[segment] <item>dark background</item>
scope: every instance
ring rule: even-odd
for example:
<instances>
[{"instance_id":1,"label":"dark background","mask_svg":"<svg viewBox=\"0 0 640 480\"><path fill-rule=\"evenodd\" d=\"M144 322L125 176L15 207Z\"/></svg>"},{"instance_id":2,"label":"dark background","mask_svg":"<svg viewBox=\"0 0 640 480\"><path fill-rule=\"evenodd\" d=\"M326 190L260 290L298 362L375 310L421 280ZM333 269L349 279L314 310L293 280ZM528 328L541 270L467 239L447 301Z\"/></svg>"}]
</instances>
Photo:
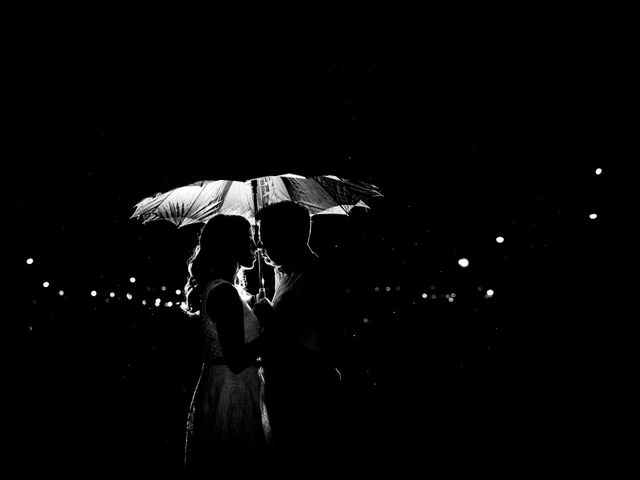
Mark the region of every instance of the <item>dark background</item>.
<instances>
[{"instance_id":1,"label":"dark background","mask_svg":"<svg viewBox=\"0 0 640 480\"><path fill-rule=\"evenodd\" d=\"M613 274L614 182L625 154L620 141L630 129L621 118L628 68L623 49L627 33L513 22L497 30L486 23L471 29L387 21L319 27L300 22L281 27L226 26L220 18L210 28L188 23L93 23L29 23L8 41L4 172L9 299L5 325L12 404L6 411L8 424L16 425L11 456L22 469L80 469L109 468L159 472L180 471L185 414L198 371L195 332L175 304L186 277L185 263L193 247L195 228L129 220L136 202L149 195L202 179L245 179L268 174L332 174L373 183L385 194L370 211L349 217L314 219L313 247L335 263L336 281L345 282L354 319L345 328L351 351L345 371L345 422L335 439L356 468L404 467L526 470L557 460L588 467L601 459L615 431L619 384L612 365L617 319L612 311L618 278ZM466 269L457 264L463 256L471 262Z\"/></svg>"}]
</instances>

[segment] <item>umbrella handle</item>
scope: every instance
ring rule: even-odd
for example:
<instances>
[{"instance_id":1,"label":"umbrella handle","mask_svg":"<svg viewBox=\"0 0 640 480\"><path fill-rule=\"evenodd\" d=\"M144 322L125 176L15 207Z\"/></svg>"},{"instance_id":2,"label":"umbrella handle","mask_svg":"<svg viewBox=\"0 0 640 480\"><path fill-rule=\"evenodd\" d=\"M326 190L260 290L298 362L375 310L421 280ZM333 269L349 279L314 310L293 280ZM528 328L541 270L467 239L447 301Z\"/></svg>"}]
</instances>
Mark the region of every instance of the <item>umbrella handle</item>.
<instances>
[{"instance_id":1,"label":"umbrella handle","mask_svg":"<svg viewBox=\"0 0 640 480\"><path fill-rule=\"evenodd\" d=\"M264 281L264 279L262 275L262 256L260 250L257 251L258 271L258 282L259 280L258 298L264 298L265 294Z\"/></svg>"}]
</instances>

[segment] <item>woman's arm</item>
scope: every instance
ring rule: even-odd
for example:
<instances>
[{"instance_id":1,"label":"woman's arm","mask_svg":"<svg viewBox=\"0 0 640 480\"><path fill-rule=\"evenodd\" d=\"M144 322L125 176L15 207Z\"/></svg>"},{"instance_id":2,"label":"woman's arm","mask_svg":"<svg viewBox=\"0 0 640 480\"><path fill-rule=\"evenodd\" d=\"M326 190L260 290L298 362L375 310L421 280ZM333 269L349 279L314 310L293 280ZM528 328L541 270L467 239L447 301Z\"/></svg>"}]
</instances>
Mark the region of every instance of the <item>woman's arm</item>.
<instances>
[{"instance_id":1,"label":"woman's arm","mask_svg":"<svg viewBox=\"0 0 640 480\"><path fill-rule=\"evenodd\" d=\"M245 345L244 338L244 308L240 297L235 287L227 283L221 283L208 296L205 307L209 317L216 323L221 347L226 364L233 373L238 374L248 366L254 363L260 354L262 342L259 338Z\"/></svg>"}]
</instances>

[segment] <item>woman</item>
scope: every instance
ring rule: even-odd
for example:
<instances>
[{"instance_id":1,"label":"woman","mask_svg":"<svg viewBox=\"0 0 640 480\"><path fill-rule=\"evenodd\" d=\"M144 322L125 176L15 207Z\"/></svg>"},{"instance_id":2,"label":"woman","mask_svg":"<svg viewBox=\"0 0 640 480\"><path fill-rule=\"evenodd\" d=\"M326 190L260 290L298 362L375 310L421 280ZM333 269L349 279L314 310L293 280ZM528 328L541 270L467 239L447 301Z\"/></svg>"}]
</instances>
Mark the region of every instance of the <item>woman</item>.
<instances>
[{"instance_id":1,"label":"woman","mask_svg":"<svg viewBox=\"0 0 640 480\"><path fill-rule=\"evenodd\" d=\"M216 215L206 223L199 234L198 243L188 263L189 278L185 287L185 301L182 308L191 316L197 316L201 320L204 336L203 366L192 399L188 417L185 447L185 467L192 471L210 470L232 462L265 459L270 441L270 426L263 398L264 381L259 363L260 324L248 305L243 271L254 266L256 248L250 223L242 216Z\"/></svg>"}]
</instances>

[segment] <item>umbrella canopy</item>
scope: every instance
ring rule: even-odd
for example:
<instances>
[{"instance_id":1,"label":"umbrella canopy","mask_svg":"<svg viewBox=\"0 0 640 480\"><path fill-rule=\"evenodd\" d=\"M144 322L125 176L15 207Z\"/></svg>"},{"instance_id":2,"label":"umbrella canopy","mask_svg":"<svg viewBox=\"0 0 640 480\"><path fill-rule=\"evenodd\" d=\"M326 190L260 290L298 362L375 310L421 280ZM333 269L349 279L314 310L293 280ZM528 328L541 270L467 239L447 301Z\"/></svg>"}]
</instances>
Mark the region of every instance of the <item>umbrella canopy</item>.
<instances>
[{"instance_id":1,"label":"umbrella canopy","mask_svg":"<svg viewBox=\"0 0 640 480\"><path fill-rule=\"evenodd\" d=\"M382 195L376 186L368 183L349 180L331 175L307 177L293 174L259 177L245 181L225 180L203 180L143 199L135 205L135 210L131 218L140 218L144 223L157 220L166 220L180 227L200 222L205 222L216 214L230 214L241 215L248 219L251 223L255 223L255 213L268 204L291 200L304 205L312 215L321 214L347 214L355 207L369 208L366 202Z\"/></svg>"}]
</instances>

